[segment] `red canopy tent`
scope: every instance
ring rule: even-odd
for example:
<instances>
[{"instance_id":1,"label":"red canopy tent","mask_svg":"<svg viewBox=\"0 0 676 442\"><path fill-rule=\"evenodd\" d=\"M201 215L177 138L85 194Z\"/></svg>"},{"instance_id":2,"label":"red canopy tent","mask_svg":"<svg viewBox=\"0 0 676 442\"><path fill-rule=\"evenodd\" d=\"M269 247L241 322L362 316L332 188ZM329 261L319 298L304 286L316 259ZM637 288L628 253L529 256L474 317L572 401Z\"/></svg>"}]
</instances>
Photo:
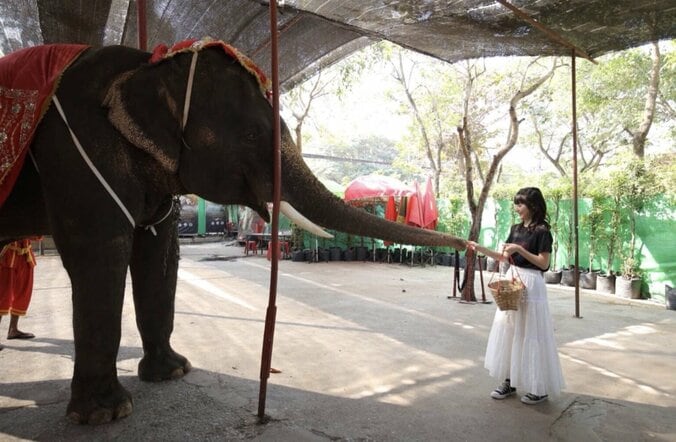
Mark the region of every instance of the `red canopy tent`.
<instances>
[{"instance_id":1,"label":"red canopy tent","mask_svg":"<svg viewBox=\"0 0 676 442\"><path fill-rule=\"evenodd\" d=\"M393 221L397 220L397 213L408 224L434 230L437 224L438 214L431 178L428 178L425 189L421 190L417 182L412 186L403 183L395 178L378 175L367 175L355 179L349 183L344 193L344 200L355 206L365 206L383 202L387 202L385 217ZM397 210L395 198L400 198L399 210Z\"/></svg>"},{"instance_id":2,"label":"red canopy tent","mask_svg":"<svg viewBox=\"0 0 676 442\"><path fill-rule=\"evenodd\" d=\"M367 205L376 202L383 202L388 200L390 196L394 197L409 196L415 193L415 188L405 184L395 178L378 175L369 175L356 178L350 182L345 190L344 196L344 200L353 205Z\"/></svg>"}]
</instances>

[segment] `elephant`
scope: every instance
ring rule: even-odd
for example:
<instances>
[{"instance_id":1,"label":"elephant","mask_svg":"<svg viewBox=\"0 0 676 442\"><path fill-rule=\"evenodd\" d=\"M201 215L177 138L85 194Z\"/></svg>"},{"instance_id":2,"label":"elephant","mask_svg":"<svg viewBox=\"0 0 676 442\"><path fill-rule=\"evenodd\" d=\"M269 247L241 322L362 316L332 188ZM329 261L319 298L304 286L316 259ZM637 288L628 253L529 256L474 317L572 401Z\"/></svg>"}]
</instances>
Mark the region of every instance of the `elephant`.
<instances>
[{"instance_id":1,"label":"elephant","mask_svg":"<svg viewBox=\"0 0 676 442\"><path fill-rule=\"evenodd\" d=\"M101 424L129 415L133 409L131 394L118 382L116 362L121 332L121 317L127 269L131 275L137 326L142 340L143 356L137 368L140 380L153 382L179 378L192 369L188 359L171 348L179 252L175 196L192 193L215 203L249 206L269 222L268 202L273 200L273 129L275 121L269 98L262 93L260 79L219 45L194 44L192 48L151 64L149 52L122 46L87 48L64 70L55 93L72 131L93 164L122 204L117 203L76 148L74 139L53 101L39 122L30 145L31 160L27 159L9 196L0 209L0 244L34 235L51 235L71 282L75 356L67 418L78 424ZM285 211L299 224L322 235L328 229L402 243L466 249L465 239L391 222L348 205L325 188L304 161L285 124L281 122L281 195Z\"/></svg>"}]
</instances>

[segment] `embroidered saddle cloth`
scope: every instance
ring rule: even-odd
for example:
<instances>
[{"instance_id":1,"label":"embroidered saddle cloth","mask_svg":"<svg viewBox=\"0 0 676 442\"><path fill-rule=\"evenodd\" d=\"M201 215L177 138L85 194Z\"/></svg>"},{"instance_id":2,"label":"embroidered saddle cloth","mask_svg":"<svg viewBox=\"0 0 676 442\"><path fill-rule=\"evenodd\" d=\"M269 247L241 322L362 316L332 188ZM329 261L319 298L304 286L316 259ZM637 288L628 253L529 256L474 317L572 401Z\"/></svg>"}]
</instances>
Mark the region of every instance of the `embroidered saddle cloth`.
<instances>
[{"instance_id":1,"label":"embroidered saddle cloth","mask_svg":"<svg viewBox=\"0 0 676 442\"><path fill-rule=\"evenodd\" d=\"M55 44L32 47L20 50L0 58L0 208L9 194L19 174L37 126L48 107L62 73L88 46L80 45Z\"/></svg>"}]
</instances>

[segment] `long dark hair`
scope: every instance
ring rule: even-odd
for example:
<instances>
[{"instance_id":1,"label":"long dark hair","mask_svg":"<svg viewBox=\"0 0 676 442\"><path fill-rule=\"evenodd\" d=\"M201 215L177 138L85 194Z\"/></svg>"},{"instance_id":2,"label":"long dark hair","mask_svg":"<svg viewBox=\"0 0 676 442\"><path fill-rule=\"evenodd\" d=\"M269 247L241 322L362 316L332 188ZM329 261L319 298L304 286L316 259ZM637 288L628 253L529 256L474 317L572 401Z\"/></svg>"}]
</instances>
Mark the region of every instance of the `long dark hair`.
<instances>
[{"instance_id":1,"label":"long dark hair","mask_svg":"<svg viewBox=\"0 0 676 442\"><path fill-rule=\"evenodd\" d=\"M545 200L542 193L539 188L533 187L526 187L518 190L513 200L514 204L524 204L529 209L531 216L531 227L534 228L539 225L544 225L549 231L550 227L548 222L547 209Z\"/></svg>"}]
</instances>

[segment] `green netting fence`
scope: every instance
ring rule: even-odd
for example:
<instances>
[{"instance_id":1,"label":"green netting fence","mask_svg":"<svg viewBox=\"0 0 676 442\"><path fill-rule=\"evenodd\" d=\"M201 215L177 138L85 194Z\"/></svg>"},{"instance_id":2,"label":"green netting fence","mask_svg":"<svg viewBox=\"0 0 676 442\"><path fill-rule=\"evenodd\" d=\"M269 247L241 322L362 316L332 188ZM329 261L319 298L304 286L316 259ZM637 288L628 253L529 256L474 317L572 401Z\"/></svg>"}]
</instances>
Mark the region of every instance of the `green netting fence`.
<instances>
[{"instance_id":1,"label":"green netting fence","mask_svg":"<svg viewBox=\"0 0 676 442\"><path fill-rule=\"evenodd\" d=\"M642 278L642 294L660 301L664 300L666 284L673 287L676 280L676 212L666 196L647 200L641 213L632 213L635 221L634 264ZM596 199L581 198L578 205L579 263L580 268L621 274L627 271L626 266L630 264L632 230L631 226L632 212L616 207L611 199ZM548 201L548 211L555 241L554 248L556 252L551 259L552 269L571 268L574 263L574 232L572 199ZM482 221L481 242L485 245L497 248L507 237L511 225L516 221L511 200L500 200L495 202L493 210L488 210Z\"/></svg>"},{"instance_id":2,"label":"green netting fence","mask_svg":"<svg viewBox=\"0 0 676 442\"><path fill-rule=\"evenodd\" d=\"M642 295L663 303L665 295L665 285L674 286L676 279L676 210L665 196L647 201L641 213L634 213L635 226L634 261L642 278ZM622 274L630 253L632 216L628 211L613 206L613 200L580 198L578 207L579 265L582 269L589 269ZM574 263L574 233L572 199L564 199L556 201L548 201L548 211L555 241L551 263L553 269L571 268ZM489 203L484 211L480 241L485 246L496 248L507 238L511 225L517 221L511 200L496 200ZM455 200L438 200L437 204L440 216L437 230L451 233L461 237L467 237L469 229L469 217L464 201ZM383 247L383 242L377 239L362 237L332 231L334 239L318 239L308 234L304 235L304 248L313 248L317 246L321 248L339 247L344 249L363 245L370 249ZM364 209L379 216L384 217L384 205L375 205ZM451 248L436 248L440 252L451 252ZM609 262L609 245L613 256Z\"/></svg>"}]
</instances>

